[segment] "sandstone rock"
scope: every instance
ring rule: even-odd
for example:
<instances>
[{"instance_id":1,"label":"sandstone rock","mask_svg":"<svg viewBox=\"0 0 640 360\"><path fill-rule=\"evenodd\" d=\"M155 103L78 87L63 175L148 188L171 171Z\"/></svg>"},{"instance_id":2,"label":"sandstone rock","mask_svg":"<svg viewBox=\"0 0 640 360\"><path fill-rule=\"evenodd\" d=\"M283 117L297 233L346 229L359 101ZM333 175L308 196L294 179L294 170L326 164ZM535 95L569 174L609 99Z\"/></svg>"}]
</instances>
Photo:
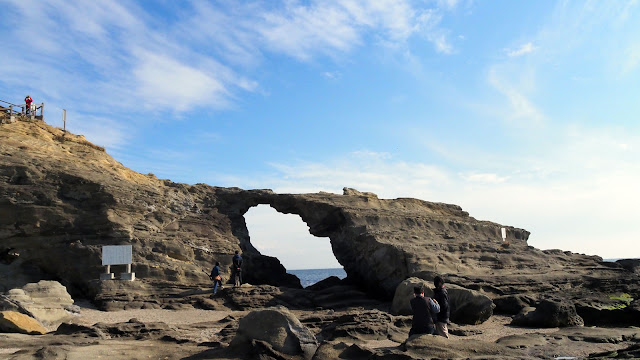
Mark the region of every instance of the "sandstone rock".
<instances>
[{"instance_id":1,"label":"sandstone rock","mask_svg":"<svg viewBox=\"0 0 640 360\"><path fill-rule=\"evenodd\" d=\"M24 314L13 311L2 311L0 314L0 332L6 332L30 334L34 335L37 334L46 334L47 330L39 322L33 318Z\"/></svg>"},{"instance_id":2,"label":"sandstone rock","mask_svg":"<svg viewBox=\"0 0 640 360\"><path fill-rule=\"evenodd\" d=\"M536 301L532 296L524 295L510 295L498 297L492 300L496 306L495 313L499 313L512 315L516 315L520 313L524 308L534 305Z\"/></svg>"},{"instance_id":3,"label":"sandstone rock","mask_svg":"<svg viewBox=\"0 0 640 360\"><path fill-rule=\"evenodd\" d=\"M526 359L530 358L523 353L506 347L500 344L490 343L472 339L453 339L455 338L447 339L443 337L434 335L420 335L411 337L401 346L407 353L412 354L422 355L422 358L439 359L455 359L474 358L485 359L489 358L498 359Z\"/></svg>"},{"instance_id":4,"label":"sandstone rock","mask_svg":"<svg viewBox=\"0 0 640 360\"><path fill-rule=\"evenodd\" d=\"M390 339L399 342L405 341L409 329L402 329L396 326L394 317L387 313L377 310L354 310L336 317L328 316L323 316L324 325L317 337L319 341L333 341L337 339L342 339L346 341L352 341L383 340ZM305 323L310 320L306 318Z\"/></svg>"},{"instance_id":5,"label":"sandstone rock","mask_svg":"<svg viewBox=\"0 0 640 360\"><path fill-rule=\"evenodd\" d=\"M617 260L616 263L619 264L626 269L634 273L639 274L640 274L640 259L620 259L622 260Z\"/></svg>"},{"instance_id":6,"label":"sandstone rock","mask_svg":"<svg viewBox=\"0 0 640 360\"><path fill-rule=\"evenodd\" d=\"M281 213L299 215L315 236L328 238L337 260L342 264L351 282L377 298L392 300L397 285L409 277L418 276L430 280L435 273L448 274L449 282L496 296L527 293L541 293L561 287L566 298L579 299L592 292L640 294L637 274L621 266L603 263L601 258L556 250L538 250L526 244L530 233L523 229L475 219L458 206L407 198L381 199L373 194L346 188L342 194L277 194L270 190L247 190L175 183L128 169L82 137L52 127L41 121L30 123L20 122L0 125L0 221L0 282L5 290L43 279L60 279L72 296L86 296L114 308L123 307L121 302L136 302L136 306L148 306L167 300L177 291L208 286L211 282L203 271L209 271L215 261L220 261L224 279L229 279L228 269L234 250L241 250L245 259L243 278L249 283L300 288L299 280L286 272L278 259L262 254L252 245L244 215L251 207L266 203ZM134 249L134 270L138 279L148 287L139 294L114 292L105 287L90 285L104 270L100 262L101 245L132 244ZM510 247L503 246L499 230L506 227Z\"/></svg>"},{"instance_id":7,"label":"sandstone rock","mask_svg":"<svg viewBox=\"0 0 640 360\"><path fill-rule=\"evenodd\" d=\"M584 321L577 313L574 305L567 300L559 299L547 299L541 301L533 311L532 308L525 308L522 313L516 316L510 324L514 325L536 327L561 327L584 326Z\"/></svg>"},{"instance_id":8,"label":"sandstone rock","mask_svg":"<svg viewBox=\"0 0 640 360\"><path fill-rule=\"evenodd\" d=\"M26 285L21 289L12 289L5 295L0 298L0 309L4 310L8 309L20 312L28 315L34 318L46 326L55 326L74 317L70 311L74 301L67 292L65 287L56 281L43 281L36 283L31 283Z\"/></svg>"},{"instance_id":9,"label":"sandstone rock","mask_svg":"<svg viewBox=\"0 0 640 360\"><path fill-rule=\"evenodd\" d=\"M289 355L301 355L308 359L312 357L318 346L318 344L314 336L306 327L301 324L299 320L284 307L274 307L268 309L253 311L240 320L238 329L236 335L229 346L238 349L250 346L252 341L256 340L265 342L277 351Z\"/></svg>"},{"instance_id":10,"label":"sandstone rock","mask_svg":"<svg viewBox=\"0 0 640 360\"><path fill-rule=\"evenodd\" d=\"M86 326L77 324L67 323L61 323L53 334L60 335L77 335L89 337L94 338L106 339L107 337L102 330L94 326Z\"/></svg>"},{"instance_id":11,"label":"sandstone rock","mask_svg":"<svg viewBox=\"0 0 640 360\"><path fill-rule=\"evenodd\" d=\"M628 296L620 296L620 294L605 296L593 296L576 300L575 304L576 312L583 318L585 325L594 326L604 326L621 325L634 326L640 323L640 299L635 299Z\"/></svg>"},{"instance_id":12,"label":"sandstone rock","mask_svg":"<svg viewBox=\"0 0 640 360\"><path fill-rule=\"evenodd\" d=\"M312 285L307 287L306 289L314 291L319 291L336 286L339 286L343 284L343 282L339 277L335 276L331 276L329 277L324 279Z\"/></svg>"},{"instance_id":13,"label":"sandstone rock","mask_svg":"<svg viewBox=\"0 0 640 360\"><path fill-rule=\"evenodd\" d=\"M450 303L450 320L456 323L465 324L478 324L487 320L493 313L494 305L489 297L476 291L467 289L453 284L446 284ZM425 290L425 296L433 297L432 282L417 278L409 278L404 281L397 287L391 308L391 313L395 315L412 315L410 301L413 296L413 288L416 286L422 286Z\"/></svg>"}]
</instances>

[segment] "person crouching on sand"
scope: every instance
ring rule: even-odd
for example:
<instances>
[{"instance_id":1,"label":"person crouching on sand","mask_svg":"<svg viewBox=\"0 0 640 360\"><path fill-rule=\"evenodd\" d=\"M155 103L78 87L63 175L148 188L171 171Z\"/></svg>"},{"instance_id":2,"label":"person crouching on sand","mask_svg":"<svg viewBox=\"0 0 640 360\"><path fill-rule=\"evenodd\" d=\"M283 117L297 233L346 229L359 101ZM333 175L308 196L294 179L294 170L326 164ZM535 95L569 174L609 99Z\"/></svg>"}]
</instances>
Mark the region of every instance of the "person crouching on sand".
<instances>
[{"instance_id":1,"label":"person crouching on sand","mask_svg":"<svg viewBox=\"0 0 640 360\"><path fill-rule=\"evenodd\" d=\"M413 311L413 317L412 326L408 336L411 336L417 334L434 334L435 330L434 319L436 318L436 314L440 311L440 306L433 299L424 297L424 290L422 286L414 287L414 298L410 300L411 307Z\"/></svg>"}]
</instances>

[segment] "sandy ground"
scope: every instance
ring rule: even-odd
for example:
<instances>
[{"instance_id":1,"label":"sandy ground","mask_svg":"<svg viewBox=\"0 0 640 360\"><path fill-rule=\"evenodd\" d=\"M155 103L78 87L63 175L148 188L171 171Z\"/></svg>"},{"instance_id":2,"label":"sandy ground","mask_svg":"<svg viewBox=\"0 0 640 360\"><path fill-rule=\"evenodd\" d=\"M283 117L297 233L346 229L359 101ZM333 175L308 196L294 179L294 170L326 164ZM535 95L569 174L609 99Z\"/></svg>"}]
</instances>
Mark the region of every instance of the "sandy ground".
<instances>
[{"instance_id":1,"label":"sandy ground","mask_svg":"<svg viewBox=\"0 0 640 360\"><path fill-rule=\"evenodd\" d=\"M233 315L237 317L241 317L247 312L224 311L202 310L197 309L189 310L140 309L136 310L128 310L107 312L86 308L82 308L80 315L75 318L75 323L86 325L92 325L96 323L114 324L128 321L134 318L143 323L158 322L163 322L170 325L181 325L198 323L219 321L229 315Z\"/></svg>"},{"instance_id":2,"label":"sandy ground","mask_svg":"<svg viewBox=\"0 0 640 360\"><path fill-rule=\"evenodd\" d=\"M115 324L128 321L134 318L144 323L157 322L163 322L170 325L185 325L206 322L216 322L230 315L241 318L248 312L234 311L200 310L201 309L183 310L143 309L108 312L97 310L88 306L83 306L80 313L74 322L79 324L90 325L97 323ZM511 318L507 316L495 315L481 325L464 325L458 327L464 329L479 330L479 334L464 336L449 335L453 338L474 339L489 342L493 342L502 337L510 335L518 335L534 333L545 334L556 332L559 328L525 328L509 326ZM369 348L395 347L401 344L390 340L372 340L365 343Z\"/></svg>"}]
</instances>

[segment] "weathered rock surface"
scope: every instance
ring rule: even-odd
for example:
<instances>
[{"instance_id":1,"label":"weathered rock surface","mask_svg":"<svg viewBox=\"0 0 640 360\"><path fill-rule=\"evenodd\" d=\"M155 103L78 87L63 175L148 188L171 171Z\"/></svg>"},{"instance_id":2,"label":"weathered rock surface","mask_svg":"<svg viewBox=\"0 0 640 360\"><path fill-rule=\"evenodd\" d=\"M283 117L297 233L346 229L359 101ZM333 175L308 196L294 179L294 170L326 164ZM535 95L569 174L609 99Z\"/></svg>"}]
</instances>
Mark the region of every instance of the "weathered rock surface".
<instances>
[{"instance_id":1,"label":"weathered rock surface","mask_svg":"<svg viewBox=\"0 0 640 360\"><path fill-rule=\"evenodd\" d=\"M574 305L568 301L563 299L544 299L535 308L527 307L519 314L514 318L511 324L513 325L535 327L563 327L584 326L584 321L577 313Z\"/></svg>"},{"instance_id":2,"label":"weathered rock surface","mask_svg":"<svg viewBox=\"0 0 640 360\"><path fill-rule=\"evenodd\" d=\"M520 313L524 308L533 306L537 301L532 296L524 295L508 295L495 298L492 300L495 305L495 312L505 314L516 315Z\"/></svg>"},{"instance_id":3,"label":"weathered rock surface","mask_svg":"<svg viewBox=\"0 0 640 360\"><path fill-rule=\"evenodd\" d=\"M265 351L274 351L288 355L301 356L307 359L311 359L318 346L315 336L292 314L285 307L274 307L261 310L257 310L250 313L240 320L238 329L236 335L230 345L233 348L241 350L251 347L258 347Z\"/></svg>"},{"instance_id":4,"label":"weathered rock surface","mask_svg":"<svg viewBox=\"0 0 640 360\"><path fill-rule=\"evenodd\" d=\"M495 306L489 297L477 291L466 289L457 285L445 284L446 288L448 292L450 304L450 321L462 324L478 324L487 320L493 313L493 309ZM413 298L414 286L422 286L425 290L425 296L429 297L433 297L432 283L419 278L409 278L401 283L397 288L392 304L391 310L392 314L401 315L412 315L410 300Z\"/></svg>"},{"instance_id":5,"label":"weathered rock surface","mask_svg":"<svg viewBox=\"0 0 640 360\"><path fill-rule=\"evenodd\" d=\"M71 308L74 302L64 286L55 281L46 281L44 280L37 283L30 283L19 289L13 289L8 291L6 295L0 295L0 310L11 310L21 312L34 318L46 326L55 326L72 318Z\"/></svg>"},{"instance_id":6,"label":"weathered rock surface","mask_svg":"<svg viewBox=\"0 0 640 360\"><path fill-rule=\"evenodd\" d=\"M229 278L228 269L234 251L241 250L245 258L244 279L253 284L300 287L298 279L287 273L277 259L259 253L251 243L243 215L252 207L266 203L282 213L299 215L314 235L329 238L336 259L343 265L351 283L382 299L392 299L398 284L413 275L431 281L435 274L445 274L449 283L484 292L491 297L507 295L561 291L568 299L577 299L592 293L628 293L634 298L640 297L638 273L618 263L603 263L601 258L554 250L542 251L527 245L529 232L506 225L508 246L501 241L500 224L475 219L458 206L406 198L388 200L379 198L374 194L345 189L343 194L277 194L269 190L247 190L215 187L204 184L186 185L134 172L111 158L103 149L88 142L81 136L65 133L40 121L29 123L19 121L0 126L0 285L4 291L42 280L55 279L65 285L72 296L89 296L111 306L160 306L177 291L207 287L210 283L206 273L215 261L221 262L225 280ZM120 292L115 286L96 285L95 281L103 270L100 259L101 245L132 244L134 249L133 271L144 286L141 294ZM116 274L125 269L114 266Z\"/></svg>"},{"instance_id":7,"label":"weathered rock surface","mask_svg":"<svg viewBox=\"0 0 640 360\"><path fill-rule=\"evenodd\" d=\"M39 334L44 334L48 331L37 320L27 315L13 311L2 311L0 314L0 332L12 332L36 335Z\"/></svg>"}]
</instances>

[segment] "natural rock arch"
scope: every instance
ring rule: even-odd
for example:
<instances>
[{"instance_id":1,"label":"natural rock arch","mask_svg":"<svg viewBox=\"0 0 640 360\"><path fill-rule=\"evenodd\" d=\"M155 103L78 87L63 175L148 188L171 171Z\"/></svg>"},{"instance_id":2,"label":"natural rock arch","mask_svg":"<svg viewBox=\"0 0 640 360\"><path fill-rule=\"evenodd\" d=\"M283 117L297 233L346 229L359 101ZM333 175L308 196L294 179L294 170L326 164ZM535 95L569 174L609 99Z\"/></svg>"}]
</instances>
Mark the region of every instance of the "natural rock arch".
<instances>
[{"instance_id":1,"label":"natural rock arch","mask_svg":"<svg viewBox=\"0 0 640 360\"><path fill-rule=\"evenodd\" d=\"M289 273L295 274L295 270L314 269L342 268L333 253L329 238L315 236L310 233L308 225L296 214L284 214L267 205L262 204L251 208L244 215L247 225L252 245L265 255L273 256L279 259Z\"/></svg>"}]
</instances>

